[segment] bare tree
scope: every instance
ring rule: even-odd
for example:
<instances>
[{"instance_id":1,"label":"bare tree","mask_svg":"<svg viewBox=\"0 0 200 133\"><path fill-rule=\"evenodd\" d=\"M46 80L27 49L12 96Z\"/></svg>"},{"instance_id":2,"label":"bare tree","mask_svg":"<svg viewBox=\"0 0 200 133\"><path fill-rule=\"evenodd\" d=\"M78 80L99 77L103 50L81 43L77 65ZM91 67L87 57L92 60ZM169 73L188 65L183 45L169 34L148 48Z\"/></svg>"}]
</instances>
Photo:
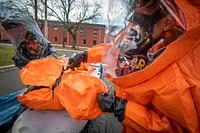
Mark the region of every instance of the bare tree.
<instances>
[{"instance_id":1,"label":"bare tree","mask_svg":"<svg viewBox=\"0 0 200 133\"><path fill-rule=\"evenodd\" d=\"M43 30L45 21L45 6L42 2L42 0L37 0L37 5L36 2L35 4L36 0L26 0L28 1L24 2L24 6L27 7L27 11L28 9L30 13L31 11L31 15L32 13L34 17L35 15L35 21L37 18L37 22L41 24L39 26L41 31ZM52 11L50 12L49 10L48 14L50 14L47 19L49 20L51 16L52 12ZM47 0L51 2L54 0ZM37 15L35 14L36 12L37 14Z\"/></svg>"},{"instance_id":2,"label":"bare tree","mask_svg":"<svg viewBox=\"0 0 200 133\"><path fill-rule=\"evenodd\" d=\"M38 18L38 14L37 11L38 11L37 7L38 9L37 4L37 0L34 0L35 8L34 6L35 12L35 17L36 23Z\"/></svg>"},{"instance_id":3,"label":"bare tree","mask_svg":"<svg viewBox=\"0 0 200 133\"><path fill-rule=\"evenodd\" d=\"M95 1L92 3L87 2L89 1L83 0L57 0L56 2L48 3L47 8L54 13L51 15L53 16L63 23L64 27L63 38L63 47L65 47L65 39L66 32L69 32L73 39L72 49L73 48L75 48L77 39L76 34L79 28L81 23L86 22L95 18L101 16L101 14L100 10L102 7L101 3ZM43 3L44 5L44 0Z\"/></svg>"}]
</instances>

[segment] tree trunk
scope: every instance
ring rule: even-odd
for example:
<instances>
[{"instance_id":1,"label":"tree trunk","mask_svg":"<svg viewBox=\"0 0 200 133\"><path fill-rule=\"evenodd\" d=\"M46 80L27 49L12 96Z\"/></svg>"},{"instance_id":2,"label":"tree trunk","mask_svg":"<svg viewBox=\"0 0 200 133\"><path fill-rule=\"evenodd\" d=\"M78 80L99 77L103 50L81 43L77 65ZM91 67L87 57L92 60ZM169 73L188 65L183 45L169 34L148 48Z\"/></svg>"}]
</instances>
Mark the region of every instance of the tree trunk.
<instances>
[{"instance_id":1,"label":"tree trunk","mask_svg":"<svg viewBox=\"0 0 200 133\"><path fill-rule=\"evenodd\" d=\"M62 40L62 44L64 48L65 46L65 37L66 33L64 28L64 30Z\"/></svg>"},{"instance_id":2,"label":"tree trunk","mask_svg":"<svg viewBox=\"0 0 200 133\"><path fill-rule=\"evenodd\" d=\"M73 41L72 48L76 48L77 39L76 36L76 31L74 31L73 36Z\"/></svg>"},{"instance_id":3,"label":"tree trunk","mask_svg":"<svg viewBox=\"0 0 200 133\"><path fill-rule=\"evenodd\" d=\"M39 27L42 33L44 25L44 21L41 20L40 23Z\"/></svg>"},{"instance_id":4,"label":"tree trunk","mask_svg":"<svg viewBox=\"0 0 200 133\"><path fill-rule=\"evenodd\" d=\"M77 41L75 36L73 39L73 41L72 48L76 48L76 41Z\"/></svg>"}]
</instances>

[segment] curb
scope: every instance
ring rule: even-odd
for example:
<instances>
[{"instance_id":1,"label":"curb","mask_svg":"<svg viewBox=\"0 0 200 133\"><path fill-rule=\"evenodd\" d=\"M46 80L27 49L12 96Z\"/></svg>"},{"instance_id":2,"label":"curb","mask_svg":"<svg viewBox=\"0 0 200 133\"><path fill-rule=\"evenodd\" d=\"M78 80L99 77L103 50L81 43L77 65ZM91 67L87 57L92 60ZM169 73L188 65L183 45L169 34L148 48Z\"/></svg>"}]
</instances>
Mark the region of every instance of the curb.
<instances>
[{"instance_id":1,"label":"curb","mask_svg":"<svg viewBox=\"0 0 200 133\"><path fill-rule=\"evenodd\" d=\"M4 72L17 69L18 68L14 65L7 65L9 66L4 66L0 67L0 72Z\"/></svg>"}]
</instances>

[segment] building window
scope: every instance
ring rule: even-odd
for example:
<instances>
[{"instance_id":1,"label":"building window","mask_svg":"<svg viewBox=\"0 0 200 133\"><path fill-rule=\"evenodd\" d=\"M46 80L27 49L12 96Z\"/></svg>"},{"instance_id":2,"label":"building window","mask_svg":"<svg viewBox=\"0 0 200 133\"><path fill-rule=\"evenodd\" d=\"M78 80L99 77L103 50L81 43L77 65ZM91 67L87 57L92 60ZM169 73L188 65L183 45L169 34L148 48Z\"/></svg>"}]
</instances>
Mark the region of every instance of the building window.
<instances>
[{"instance_id":1,"label":"building window","mask_svg":"<svg viewBox=\"0 0 200 133\"><path fill-rule=\"evenodd\" d=\"M57 37L54 37L54 42L57 42L58 41Z\"/></svg>"},{"instance_id":2,"label":"building window","mask_svg":"<svg viewBox=\"0 0 200 133\"><path fill-rule=\"evenodd\" d=\"M54 26L54 32L57 32L58 31L58 27L56 26Z\"/></svg>"},{"instance_id":3,"label":"building window","mask_svg":"<svg viewBox=\"0 0 200 133\"><path fill-rule=\"evenodd\" d=\"M83 39L83 44L86 45L86 39Z\"/></svg>"},{"instance_id":4,"label":"building window","mask_svg":"<svg viewBox=\"0 0 200 133\"><path fill-rule=\"evenodd\" d=\"M83 34L83 30L81 28L80 33Z\"/></svg>"},{"instance_id":5,"label":"building window","mask_svg":"<svg viewBox=\"0 0 200 133\"><path fill-rule=\"evenodd\" d=\"M97 35L97 32L99 31L95 30L94 31L94 35Z\"/></svg>"},{"instance_id":6,"label":"building window","mask_svg":"<svg viewBox=\"0 0 200 133\"><path fill-rule=\"evenodd\" d=\"M67 38L64 38L64 42L67 42Z\"/></svg>"},{"instance_id":7,"label":"building window","mask_svg":"<svg viewBox=\"0 0 200 133\"><path fill-rule=\"evenodd\" d=\"M93 40L93 45L96 45L96 40Z\"/></svg>"}]
</instances>

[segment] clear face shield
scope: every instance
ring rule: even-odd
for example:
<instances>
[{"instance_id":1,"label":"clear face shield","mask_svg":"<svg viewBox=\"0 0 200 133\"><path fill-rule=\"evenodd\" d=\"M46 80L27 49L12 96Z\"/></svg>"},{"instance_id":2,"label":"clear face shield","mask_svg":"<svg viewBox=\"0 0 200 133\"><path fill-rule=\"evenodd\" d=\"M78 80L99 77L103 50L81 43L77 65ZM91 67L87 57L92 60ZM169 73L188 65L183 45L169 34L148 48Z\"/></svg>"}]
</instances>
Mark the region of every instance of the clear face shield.
<instances>
[{"instance_id":1,"label":"clear face shield","mask_svg":"<svg viewBox=\"0 0 200 133\"><path fill-rule=\"evenodd\" d=\"M185 29L186 29L184 17L182 13L172 0L166 2L163 0L119 0L111 3L108 11L109 23L107 27L106 32L105 42L109 44L106 48L104 53L103 60L104 71L109 74L113 77L118 77L125 76L131 73L143 70L159 57L165 49L168 44L174 41L184 34ZM166 31L159 31L161 32L156 34L155 26L167 16L170 15L177 23L171 28L179 30L179 35L174 39L164 45L156 50L154 48L160 41L165 39Z\"/></svg>"},{"instance_id":2,"label":"clear face shield","mask_svg":"<svg viewBox=\"0 0 200 133\"><path fill-rule=\"evenodd\" d=\"M38 58L42 57L42 52L44 48L43 49L44 45L40 42L38 41L36 35L33 33L28 31L25 35L25 37L22 43L20 44L23 45L24 45L27 50L30 54L29 53L30 57L28 58L33 59L40 59Z\"/></svg>"},{"instance_id":3,"label":"clear face shield","mask_svg":"<svg viewBox=\"0 0 200 133\"><path fill-rule=\"evenodd\" d=\"M43 36L37 24L34 19L30 16L25 15L18 13L14 13L16 14L12 14L9 16L4 20L3 19L2 25L10 37L12 43L17 52L23 57L29 60L36 59L38 59L42 57L44 53L45 47L47 46L48 42Z\"/></svg>"}]
</instances>

